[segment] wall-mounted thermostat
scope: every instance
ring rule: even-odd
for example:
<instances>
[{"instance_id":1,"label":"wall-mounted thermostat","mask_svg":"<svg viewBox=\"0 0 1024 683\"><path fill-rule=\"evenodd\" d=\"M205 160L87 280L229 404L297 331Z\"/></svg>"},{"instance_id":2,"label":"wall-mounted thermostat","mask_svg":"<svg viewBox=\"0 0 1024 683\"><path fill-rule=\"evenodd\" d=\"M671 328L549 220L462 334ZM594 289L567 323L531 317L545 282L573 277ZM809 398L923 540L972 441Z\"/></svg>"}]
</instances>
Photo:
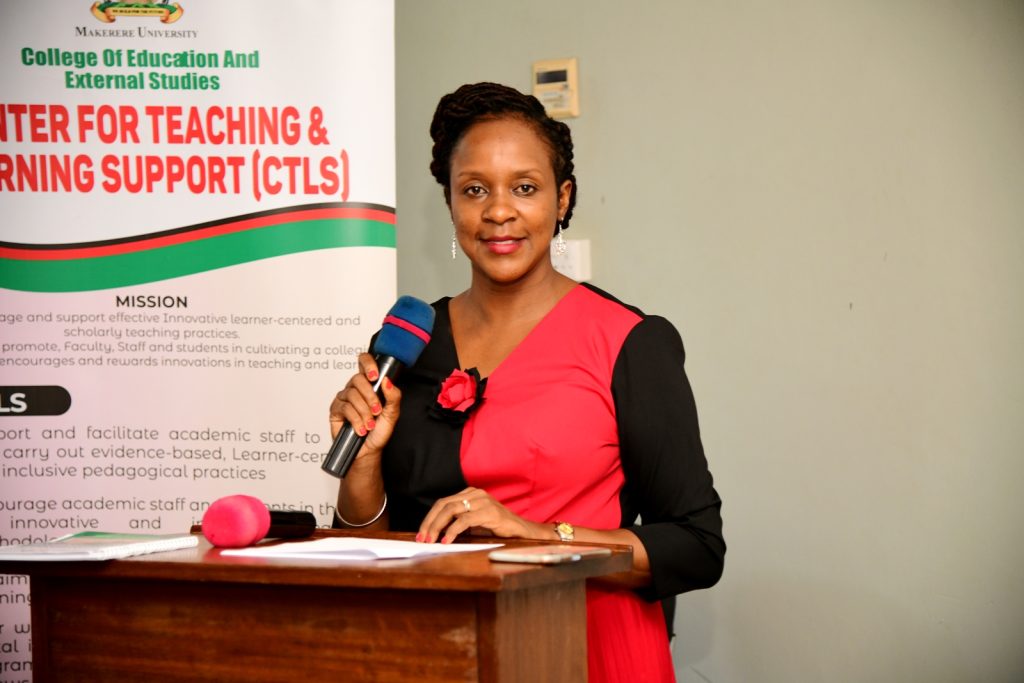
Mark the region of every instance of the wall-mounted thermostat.
<instances>
[{"instance_id":1,"label":"wall-mounted thermostat","mask_svg":"<svg viewBox=\"0 0 1024 683\"><path fill-rule=\"evenodd\" d=\"M538 61L533 63L533 94L544 106L549 115L554 118L574 117L579 116L578 79L577 58Z\"/></svg>"}]
</instances>

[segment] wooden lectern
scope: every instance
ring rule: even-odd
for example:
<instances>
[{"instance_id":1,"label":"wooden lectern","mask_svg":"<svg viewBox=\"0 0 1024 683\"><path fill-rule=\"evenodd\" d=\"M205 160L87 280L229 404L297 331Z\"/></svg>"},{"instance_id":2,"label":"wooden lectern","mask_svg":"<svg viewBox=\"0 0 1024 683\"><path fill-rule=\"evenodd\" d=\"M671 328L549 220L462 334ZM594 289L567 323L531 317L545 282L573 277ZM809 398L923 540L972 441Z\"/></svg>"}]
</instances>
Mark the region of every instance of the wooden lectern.
<instances>
[{"instance_id":1,"label":"wooden lectern","mask_svg":"<svg viewBox=\"0 0 1024 683\"><path fill-rule=\"evenodd\" d=\"M34 683L57 681L366 681L402 683L426 681L562 682L586 680L585 579L625 571L632 567L629 547L614 546L613 555L553 566L493 563L484 551L406 560L359 562L225 557L201 538L199 547L105 562L1 562L0 573L30 575ZM386 537L412 541L412 534L389 533ZM359 534L323 530L315 536ZM500 540L512 545L538 545L534 542Z\"/></svg>"}]
</instances>

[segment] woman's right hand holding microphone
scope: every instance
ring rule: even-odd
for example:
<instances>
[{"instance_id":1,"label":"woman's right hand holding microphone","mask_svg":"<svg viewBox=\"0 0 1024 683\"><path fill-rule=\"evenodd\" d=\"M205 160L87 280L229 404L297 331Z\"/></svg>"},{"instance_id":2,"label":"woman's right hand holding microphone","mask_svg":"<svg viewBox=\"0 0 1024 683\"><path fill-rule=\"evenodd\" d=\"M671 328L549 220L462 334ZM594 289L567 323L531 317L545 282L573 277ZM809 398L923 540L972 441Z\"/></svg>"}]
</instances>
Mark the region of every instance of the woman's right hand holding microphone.
<instances>
[{"instance_id":1,"label":"woman's right hand holding microphone","mask_svg":"<svg viewBox=\"0 0 1024 683\"><path fill-rule=\"evenodd\" d=\"M380 371L374 357L366 352L358 357L360 372L354 375L331 402L329 418L333 441L346 425L350 425L357 435L366 437L346 473L341 479L336 506L338 520L346 527L376 527L387 528L386 503L381 467L381 454L392 433L400 412L401 392L386 376L380 383L381 399L374 391L373 386L378 380Z\"/></svg>"},{"instance_id":2,"label":"woman's right hand holding microphone","mask_svg":"<svg viewBox=\"0 0 1024 683\"><path fill-rule=\"evenodd\" d=\"M373 385L379 378L379 369L373 356L364 352L358 358L359 372L352 377L331 403L329 416L332 439L336 438L345 424L350 424L357 434L366 438L352 466L363 469L372 464L366 459L379 461L381 451L389 439L400 413L401 392L386 376L380 384L383 400L373 391Z\"/></svg>"}]
</instances>

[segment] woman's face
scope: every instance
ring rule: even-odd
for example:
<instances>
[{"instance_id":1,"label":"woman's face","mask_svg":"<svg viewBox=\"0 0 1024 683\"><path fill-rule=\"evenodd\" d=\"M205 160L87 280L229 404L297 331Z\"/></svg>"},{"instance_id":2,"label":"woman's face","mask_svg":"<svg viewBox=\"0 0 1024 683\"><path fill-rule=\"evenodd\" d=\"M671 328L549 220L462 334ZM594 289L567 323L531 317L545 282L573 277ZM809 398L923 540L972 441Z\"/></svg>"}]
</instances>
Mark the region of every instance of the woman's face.
<instances>
[{"instance_id":1,"label":"woman's face","mask_svg":"<svg viewBox=\"0 0 1024 683\"><path fill-rule=\"evenodd\" d=\"M450 172L451 214L460 246L472 263L475 277L481 277L498 284L511 284L536 276L541 277L552 272L549 248L556 224L567 209L571 186L568 180L557 187L549 148L531 126L515 118L476 122L464 135L452 152Z\"/></svg>"}]
</instances>

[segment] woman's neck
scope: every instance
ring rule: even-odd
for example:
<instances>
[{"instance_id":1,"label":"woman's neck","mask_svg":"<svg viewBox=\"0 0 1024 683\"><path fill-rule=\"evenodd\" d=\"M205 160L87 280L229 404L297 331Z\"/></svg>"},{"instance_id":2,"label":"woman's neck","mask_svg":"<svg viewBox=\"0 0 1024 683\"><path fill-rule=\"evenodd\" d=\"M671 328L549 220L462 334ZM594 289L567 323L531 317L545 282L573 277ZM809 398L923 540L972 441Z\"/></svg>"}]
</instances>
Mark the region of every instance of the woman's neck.
<instances>
[{"instance_id":1,"label":"woman's neck","mask_svg":"<svg viewBox=\"0 0 1024 683\"><path fill-rule=\"evenodd\" d=\"M470 288L452 299L449 305L452 333L460 363L464 368L475 367L485 376L489 376L534 328L577 283L552 270L552 276L528 283L520 282L508 286L498 285L492 282L474 282Z\"/></svg>"},{"instance_id":2,"label":"woman's neck","mask_svg":"<svg viewBox=\"0 0 1024 683\"><path fill-rule=\"evenodd\" d=\"M578 283L552 269L543 276L508 284L499 283L474 275L470 288L455 297L458 312L463 316L473 319L476 324L499 327L518 323L538 320L553 308L561 298Z\"/></svg>"}]
</instances>

